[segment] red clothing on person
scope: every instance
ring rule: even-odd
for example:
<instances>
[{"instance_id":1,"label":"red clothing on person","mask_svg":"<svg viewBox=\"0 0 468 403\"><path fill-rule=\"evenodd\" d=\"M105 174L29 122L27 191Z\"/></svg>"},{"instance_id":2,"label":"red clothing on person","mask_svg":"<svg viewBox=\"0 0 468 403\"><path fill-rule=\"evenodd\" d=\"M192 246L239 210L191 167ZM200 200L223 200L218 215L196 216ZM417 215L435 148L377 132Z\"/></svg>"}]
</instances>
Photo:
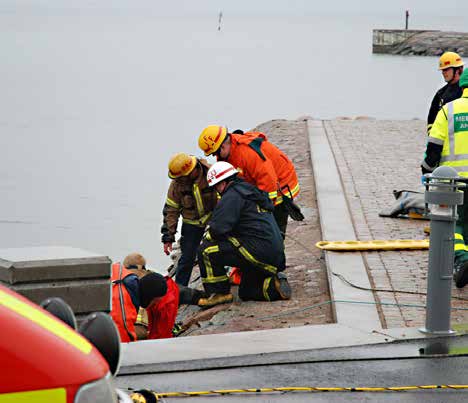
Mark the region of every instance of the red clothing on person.
<instances>
[{"instance_id":1,"label":"red clothing on person","mask_svg":"<svg viewBox=\"0 0 468 403\"><path fill-rule=\"evenodd\" d=\"M179 302L179 289L176 283L170 278L166 276L167 292L165 296L147 310L148 318L148 339L156 339L169 338L173 337L172 332L175 322L178 310Z\"/></svg>"}]
</instances>

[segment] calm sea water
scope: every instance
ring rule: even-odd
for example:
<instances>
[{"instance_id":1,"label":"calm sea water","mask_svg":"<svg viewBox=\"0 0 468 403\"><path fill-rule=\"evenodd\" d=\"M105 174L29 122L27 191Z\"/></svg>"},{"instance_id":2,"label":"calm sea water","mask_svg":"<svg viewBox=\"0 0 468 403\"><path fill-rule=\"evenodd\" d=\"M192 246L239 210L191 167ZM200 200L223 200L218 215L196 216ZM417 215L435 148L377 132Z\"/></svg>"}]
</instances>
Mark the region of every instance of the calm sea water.
<instances>
[{"instance_id":1,"label":"calm sea water","mask_svg":"<svg viewBox=\"0 0 468 403\"><path fill-rule=\"evenodd\" d=\"M268 120L280 118L293 119L305 115L321 118L363 115L386 119L425 119L430 98L442 82L436 69L437 57L372 56L372 28L401 27L402 17L232 17L224 14L222 30L217 30L218 16L158 17L157 12L113 15L104 13L38 13L17 10L0 13L0 46L2 50L0 106L1 147L0 172L0 248L45 245L68 245L106 254L117 260L134 250L144 253L153 267L163 269L171 262L162 253L160 238L161 213L167 188L167 161L174 152L184 151L200 154L197 148L198 134L205 125L215 123L247 129ZM417 20L418 28L464 30L467 18L440 19L434 16Z\"/></svg>"}]
</instances>

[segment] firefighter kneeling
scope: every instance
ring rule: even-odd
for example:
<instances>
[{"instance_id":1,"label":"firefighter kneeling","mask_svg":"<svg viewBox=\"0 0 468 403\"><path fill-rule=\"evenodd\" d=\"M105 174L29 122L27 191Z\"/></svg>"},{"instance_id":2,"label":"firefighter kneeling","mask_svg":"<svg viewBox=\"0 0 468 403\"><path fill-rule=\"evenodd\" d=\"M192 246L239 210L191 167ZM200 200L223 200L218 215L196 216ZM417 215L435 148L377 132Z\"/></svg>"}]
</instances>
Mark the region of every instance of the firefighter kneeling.
<instances>
[{"instance_id":1,"label":"firefighter kneeling","mask_svg":"<svg viewBox=\"0 0 468 403\"><path fill-rule=\"evenodd\" d=\"M225 266L239 267L242 271L242 278L239 288L239 297L244 300L270 301L291 299L291 290L285 275L281 273L285 268L284 244L280 231L272 213L274 207L267 193L237 177L238 171L229 163L221 161L214 164L207 173L208 184L215 187L221 198L213 212L209 227L199 249L198 258L203 284L208 297L199 299L198 306L209 307L219 304L232 302L233 297L230 291L230 285Z\"/></svg>"}]
</instances>

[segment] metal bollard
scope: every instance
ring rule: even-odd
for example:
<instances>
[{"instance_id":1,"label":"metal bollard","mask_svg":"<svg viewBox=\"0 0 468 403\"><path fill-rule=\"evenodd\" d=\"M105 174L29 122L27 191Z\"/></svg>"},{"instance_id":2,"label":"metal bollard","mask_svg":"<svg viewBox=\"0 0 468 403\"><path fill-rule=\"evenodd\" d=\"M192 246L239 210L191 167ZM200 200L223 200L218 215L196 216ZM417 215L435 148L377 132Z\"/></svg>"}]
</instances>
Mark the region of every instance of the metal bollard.
<instances>
[{"instance_id":1,"label":"metal bollard","mask_svg":"<svg viewBox=\"0 0 468 403\"><path fill-rule=\"evenodd\" d=\"M452 167L442 166L435 169L433 173L425 175L425 204L430 206L430 242L427 284L426 315L426 321L425 328L418 329L422 332L434 335L449 335L455 333L450 327L451 295L454 260L454 241L455 223L457 219L457 205L463 204L463 193L456 190L463 188L465 184L457 182L460 178Z\"/></svg>"}]
</instances>

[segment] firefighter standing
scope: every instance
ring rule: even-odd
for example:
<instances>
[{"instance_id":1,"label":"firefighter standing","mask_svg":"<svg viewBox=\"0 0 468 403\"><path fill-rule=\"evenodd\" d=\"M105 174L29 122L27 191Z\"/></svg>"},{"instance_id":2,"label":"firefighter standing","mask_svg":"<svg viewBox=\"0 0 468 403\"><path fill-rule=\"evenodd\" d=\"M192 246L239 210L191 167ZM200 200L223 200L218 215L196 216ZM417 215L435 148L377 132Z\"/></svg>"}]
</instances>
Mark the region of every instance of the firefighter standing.
<instances>
[{"instance_id":1,"label":"firefighter standing","mask_svg":"<svg viewBox=\"0 0 468 403\"><path fill-rule=\"evenodd\" d=\"M284 240L287 226L288 212L284 203L282 192L286 197L295 198L298 194L300 189L294 165L284 153L268 141L265 134L258 132L247 132L243 134L228 133L227 128L220 126L212 125L205 128L199 136L199 147L204 151L205 155L216 155L218 161L227 161L239 170L241 176L248 182L267 192L274 205L274 216Z\"/></svg>"},{"instance_id":2,"label":"firefighter standing","mask_svg":"<svg viewBox=\"0 0 468 403\"><path fill-rule=\"evenodd\" d=\"M461 57L456 52L446 52L439 58L439 69L442 73L444 79L447 84L437 91L432 101L428 115L427 122L427 134L429 135L433 124L439 111L445 104L461 97L462 93L462 90L458 84L460 76L462 73L464 64Z\"/></svg>"},{"instance_id":3,"label":"firefighter standing","mask_svg":"<svg viewBox=\"0 0 468 403\"><path fill-rule=\"evenodd\" d=\"M243 275L239 288L239 297L243 300L271 301L290 298L291 291L285 275L281 273L285 268L284 243L272 213L273 205L267 194L251 184L237 177L238 171L228 162L221 161L216 163L209 169L207 177L209 185L215 188L221 197L210 221L209 228L199 250L199 265L203 284L208 297L200 299L198 305L202 307L208 307L223 303L232 302L233 297L230 291L230 285L226 272L225 266L241 267Z\"/></svg>"},{"instance_id":4,"label":"firefighter standing","mask_svg":"<svg viewBox=\"0 0 468 403\"><path fill-rule=\"evenodd\" d=\"M446 104L438 113L429 135L425 157L421 165L423 174L431 172L439 165L445 165L453 167L457 172L459 176L468 178L468 70L465 70L460 77L459 84L462 89L462 97ZM455 255L454 278L457 287L462 289L468 282L468 247L465 241L468 236L468 190L464 188L464 204L458 208L458 217L455 232Z\"/></svg>"},{"instance_id":5,"label":"firefighter standing","mask_svg":"<svg viewBox=\"0 0 468 403\"><path fill-rule=\"evenodd\" d=\"M189 282L198 247L202 238L206 225L217 202L217 193L207 185L206 174L210 166L206 161L184 153L178 153L171 158L168 166L169 170L168 175L172 180L169 187L165 204L163 210L163 224L161 229L164 252L168 255L172 250L172 245L175 239L179 217L181 214L183 219L180 238L181 255L176 268L176 283L187 286Z\"/></svg>"}]
</instances>

